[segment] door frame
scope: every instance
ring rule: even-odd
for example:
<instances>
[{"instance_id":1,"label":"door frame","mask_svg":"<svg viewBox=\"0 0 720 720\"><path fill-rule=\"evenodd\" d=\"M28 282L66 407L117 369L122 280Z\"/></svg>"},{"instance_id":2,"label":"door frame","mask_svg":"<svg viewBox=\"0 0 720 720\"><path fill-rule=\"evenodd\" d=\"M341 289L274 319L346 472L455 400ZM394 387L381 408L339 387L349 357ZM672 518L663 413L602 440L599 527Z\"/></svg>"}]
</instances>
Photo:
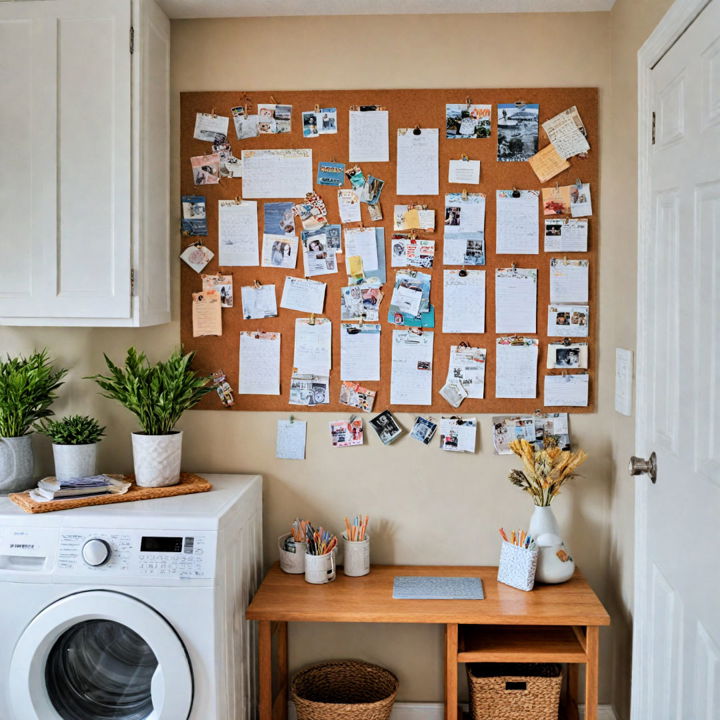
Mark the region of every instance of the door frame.
<instances>
[{"instance_id":1,"label":"door frame","mask_svg":"<svg viewBox=\"0 0 720 720\"><path fill-rule=\"evenodd\" d=\"M638 52L637 59L638 99L638 179L637 301L636 392L635 433L635 454L646 458L651 451L645 418L649 400L645 391L645 378L641 376L641 369L650 350L646 319L643 309L643 296L648 285L652 240L650 233L652 222L652 212L650 167L652 122L652 69L662 58L712 0L675 0ZM648 650L647 614L636 610L649 596L646 580L648 563L645 538L647 527L647 495L651 484L645 477L637 481L635 488L634 597L631 720L646 720L638 713L647 707L647 700L644 696L645 687L641 681L641 664Z\"/></svg>"}]
</instances>

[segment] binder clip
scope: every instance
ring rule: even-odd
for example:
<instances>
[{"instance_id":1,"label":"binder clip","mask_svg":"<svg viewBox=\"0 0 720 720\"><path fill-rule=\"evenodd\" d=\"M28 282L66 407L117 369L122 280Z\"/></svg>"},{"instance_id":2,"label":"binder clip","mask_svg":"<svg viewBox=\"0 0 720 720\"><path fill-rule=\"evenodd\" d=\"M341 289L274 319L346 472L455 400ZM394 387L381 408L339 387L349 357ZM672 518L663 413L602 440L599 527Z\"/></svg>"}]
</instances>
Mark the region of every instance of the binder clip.
<instances>
[{"instance_id":1,"label":"binder clip","mask_svg":"<svg viewBox=\"0 0 720 720\"><path fill-rule=\"evenodd\" d=\"M513 186L512 191L512 197L515 198L520 198L521 196L521 194L517 187Z\"/></svg>"},{"instance_id":2,"label":"binder clip","mask_svg":"<svg viewBox=\"0 0 720 720\"><path fill-rule=\"evenodd\" d=\"M421 129L419 124L415 126L415 127L413 130L413 134L417 136L419 136L421 133Z\"/></svg>"},{"instance_id":3,"label":"binder clip","mask_svg":"<svg viewBox=\"0 0 720 720\"><path fill-rule=\"evenodd\" d=\"M316 323L316 317L314 313L311 313L310 317L308 321L308 325L314 326Z\"/></svg>"},{"instance_id":4,"label":"binder clip","mask_svg":"<svg viewBox=\"0 0 720 720\"><path fill-rule=\"evenodd\" d=\"M463 267L458 273L459 277L463 277L463 278L467 276L467 271L465 267Z\"/></svg>"},{"instance_id":5,"label":"binder clip","mask_svg":"<svg viewBox=\"0 0 720 720\"><path fill-rule=\"evenodd\" d=\"M562 340L562 344L567 347L571 345L572 343L571 339L567 337Z\"/></svg>"},{"instance_id":6,"label":"binder clip","mask_svg":"<svg viewBox=\"0 0 720 720\"><path fill-rule=\"evenodd\" d=\"M468 155L464 154L462 154L460 159L464 162L469 162L469 158Z\"/></svg>"},{"instance_id":7,"label":"binder clip","mask_svg":"<svg viewBox=\"0 0 720 720\"><path fill-rule=\"evenodd\" d=\"M463 201L467 201L468 199L468 194L467 189L463 189L461 193L461 196Z\"/></svg>"}]
</instances>

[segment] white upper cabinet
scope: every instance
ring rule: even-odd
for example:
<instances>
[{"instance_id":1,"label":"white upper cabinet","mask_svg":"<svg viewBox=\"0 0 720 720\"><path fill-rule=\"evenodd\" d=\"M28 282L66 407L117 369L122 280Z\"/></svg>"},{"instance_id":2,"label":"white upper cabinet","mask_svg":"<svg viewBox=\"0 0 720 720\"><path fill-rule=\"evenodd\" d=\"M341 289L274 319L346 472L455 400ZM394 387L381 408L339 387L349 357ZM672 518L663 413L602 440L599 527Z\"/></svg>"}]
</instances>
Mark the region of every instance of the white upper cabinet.
<instances>
[{"instance_id":1,"label":"white upper cabinet","mask_svg":"<svg viewBox=\"0 0 720 720\"><path fill-rule=\"evenodd\" d=\"M138 326L158 324L170 321L169 252L169 22L152 0L32 0L25 2L0 3L0 247L0 324L22 325Z\"/></svg>"}]
</instances>

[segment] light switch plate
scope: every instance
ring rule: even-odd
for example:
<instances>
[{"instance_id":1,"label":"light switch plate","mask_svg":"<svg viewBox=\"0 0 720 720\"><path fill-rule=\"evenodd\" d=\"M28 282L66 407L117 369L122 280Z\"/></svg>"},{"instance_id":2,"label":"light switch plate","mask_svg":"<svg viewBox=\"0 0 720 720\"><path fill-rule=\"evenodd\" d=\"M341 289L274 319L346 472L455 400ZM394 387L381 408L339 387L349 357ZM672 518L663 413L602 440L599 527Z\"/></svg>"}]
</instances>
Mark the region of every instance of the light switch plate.
<instances>
[{"instance_id":1,"label":"light switch plate","mask_svg":"<svg viewBox=\"0 0 720 720\"><path fill-rule=\"evenodd\" d=\"M628 416L632 415L633 375L633 352L629 350L616 347L615 395L615 410L619 413Z\"/></svg>"}]
</instances>

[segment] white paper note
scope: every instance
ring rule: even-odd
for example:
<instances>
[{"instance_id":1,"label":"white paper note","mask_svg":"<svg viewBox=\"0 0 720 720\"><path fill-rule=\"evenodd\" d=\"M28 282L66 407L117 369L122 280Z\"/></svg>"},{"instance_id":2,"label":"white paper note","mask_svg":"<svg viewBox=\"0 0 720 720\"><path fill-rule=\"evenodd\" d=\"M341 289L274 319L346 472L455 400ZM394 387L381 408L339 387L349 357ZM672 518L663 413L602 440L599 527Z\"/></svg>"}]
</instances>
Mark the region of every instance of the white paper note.
<instances>
[{"instance_id":1,"label":"white paper note","mask_svg":"<svg viewBox=\"0 0 720 720\"><path fill-rule=\"evenodd\" d=\"M317 314L321 314L323 309L326 287L326 283L295 277L286 277L280 304L282 308Z\"/></svg>"},{"instance_id":2,"label":"white paper note","mask_svg":"<svg viewBox=\"0 0 720 720\"><path fill-rule=\"evenodd\" d=\"M345 229L344 235L345 239L345 249L346 269L349 274L350 270L349 258L356 256L361 256L363 263L363 268L366 274L370 271L378 268L377 242L375 228L355 229Z\"/></svg>"},{"instance_id":3,"label":"white paper note","mask_svg":"<svg viewBox=\"0 0 720 720\"><path fill-rule=\"evenodd\" d=\"M341 329L341 379L351 381L380 381L380 332L381 326L377 324L342 324Z\"/></svg>"},{"instance_id":4,"label":"white paper note","mask_svg":"<svg viewBox=\"0 0 720 720\"><path fill-rule=\"evenodd\" d=\"M389 162L389 154L388 111L380 110L376 111L349 111L349 162Z\"/></svg>"},{"instance_id":5,"label":"white paper note","mask_svg":"<svg viewBox=\"0 0 720 720\"><path fill-rule=\"evenodd\" d=\"M359 199L356 192L351 189L338 189L338 206L341 222L344 223L361 222L361 208Z\"/></svg>"},{"instance_id":6,"label":"white paper note","mask_svg":"<svg viewBox=\"0 0 720 720\"><path fill-rule=\"evenodd\" d=\"M448 182L462 184L479 184L481 165L480 160L449 160Z\"/></svg>"},{"instance_id":7,"label":"white paper note","mask_svg":"<svg viewBox=\"0 0 720 720\"><path fill-rule=\"evenodd\" d=\"M445 269L443 273L444 284L442 333L485 333L485 270L451 270ZM465 275L461 276L464 271Z\"/></svg>"},{"instance_id":8,"label":"white paper note","mask_svg":"<svg viewBox=\"0 0 720 720\"><path fill-rule=\"evenodd\" d=\"M590 184L587 183L583 184L570 186L570 207L572 217L588 217L592 215L592 206Z\"/></svg>"},{"instance_id":9,"label":"white paper note","mask_svg":"<svg viewBox=\"0 0 720 720\"><path fill-rule=\"evenodd\" d=\"M468 398L482 399L484 395L485 369L486 363L486 350L481 348L454 346L450 347L450 357L446 382L453 382L460 385L466 392Z\"/></svg>"},{"instance_id":10,"label":"white paper note","mask_svg":"<svg viewBox=\"0 0 720 720\"><path fill-rule=\"evenodd\" d=\"M263 234L262 259L262 267L289 268L291 269L296 267L298 248L298 240L297 236L291 235Z\"/></svg>"},{"instance_id":11,"label":"white paper note","mask_svg":"<svg viewBox=\"0 0 720 720\"><path fill-rule=\"evenodd\" d=\"M265 149L263 150L242 150L243 178L243 198L301 198L313 190L312 149Z\"/></svg>"},{"instance_id":12,"label":"white paper note","mask_svg":"<svg viewBox=\"0 0 720 720\"><path fill-rule=\"evenodd\" d=\"M391 405L430 405L432 390L432 366L434 333L426 331L419 334L410 330L393 330L392 345L391 388Z\"/></svg>"},{"instance_id":13,"label":"white paper note","mask_svg":"<svg viewBox=\"0 0 720 720\"><path fill-rule=\"evenodd\" d=\"M441 417L439 428L440 442L440 448L444 451L474 453L476 445L477 423L476 418Z\"/></svg>"},{"instance_id":14,"label":"white paper note","mask_svg":"<svg viewBox=\"0 0 720 720\"><path fill-rule=\"evenodd\" d=\"M584 134L580 129L583 125L576 107L573 106L543 123L542 126L560 156L565 159L588 151L590 146Z\"/></svg>"},{"instance_id":15,"label":"white paper note","mask_svg":"<svg viewBox=\"0 0 720 720\"><path fill-rule=\"evenodd\" d=\"M197 113L193 137L196 139L213 143L227 138L229 123L229 117L207 113Z\"/></svg>"},{"instance_id":16,"label":"white paper note","mask_svg":"<svg viewBox=\"0 0 720 720\"><path fill-rule=\"evenodd\" d=\"M587 252L588 220L560 219L545 219L544 252Z\"/></svg>"},{"instance_id":17,"label":"white paper note","mask_svg":"<svg viewBox=\"0 0 720 720\"><path fill-rule=\"evenodd\" d=\"M496 254L539 254L539 192L534 190L520 190L520 197L513 197L513 190L497 190L496 195L497 200L496 219Z\"/></svg>"},{"instance_id":18,"label":"white paper note","mask_svg":"<svg viewBox=\"0 0 720 720\"><path fill-rule=\"evenodd\" d=\"M501 337L496 340L496 385L495 394L496 398L537 398L538 340L529 338L514 339Z\"/></svg>"},{"instance_id":19,"label":"white paper note","mask_svg":"<svg viewBox=\"0 0 720 720\"><path fill-rule=\"evenodd\" d=\"M259 266L259 259L257 215L257 203L252 201L219 200L219 266Z\"/></svg>"},{"instance_id":20,"label":"white paper note","mask_svg":"<svg viewBox=\"0 0 720 720\"><path fill-rule=\"evenodd\" d=\"M550 299L552 303L588 303L589 285L589 260L571 260L560 258L552 258L550 264Z\"/></svg>"},{"instance_id":21,"label":"white paper note","mask_svg":"<svg viewBox=\"0 0 720 720\"><path fill-rule=\"evenodd\" d=\"M277 305L276 300L275 285L246 286L241 287L241 294L243 313L243 319L257 319L273 317L277 317Z\"/></svg>"},{"instance_id":22,"label":"white paper note","mask_svg":"<svg viewBox=\"0 0 720 720\"><path fill-rule=\"evenodd\" d=\"M550 305L548 308L548 326L547 333L549 337L587 337L589 325L589 306L585 305Z\"/></svg>"},{"instance_id":23,"label":"white paper note","mask_svg":"<svg viewBox=\"0 0 720 720\"><path fill-rule=\"evenodd\" d=\"M495 333L536 333L537 299L537 269L510 269L496 269L495 278Z\"/></svg>"},{"instance_id":24,"label":"white paper note","mask_svg":"<svg viewBox=\"0 0 720 720\"><path fill-rule=\"evenodd\" d=\"M416 134L417 129L407 128L399 128L397 134L397 163L396 168L397 174L396 195L437 195L439 191L438 168L438 144L439 132L437 128L423 128Z\"/></svg>"},{"instance_id":25,"label":"white paper note","mask_svg":"<svg viewBox=\"0 0 720 720\"><path fill-rule=\"evenodd\" d=\"M305 459L306 435L306 421L292 420L278 420L277 426L276 449L276 457L280 459L292 459L301 460Z\"/></svg>"},{"instance_id":26,"label":"white paper note","mask_svg":"<svg viewBox=\"0 0 720 720\"><path fill-rule=\"evenodd\" d=\"M297 318L295 322L295 335L293 369L293 374L302 374L324 376L328 376L331 368L331 356L332 322L326 318L317 318L313 320L308 318Z\"/></svg>"},{"instance_id":27,"label":"white paper note","mask_svg":"<svg viewBox=\"0 0 720 720\"><path fill-rule=\"evenodd\" d=\"M257 394L280 395L280 347L281 337L280 333L242 332L240 336L239 379L238 394Z\"/></svg>"},{"instance_id":28,"label":"white paper note","mask_svg":"<svg viewBox=\"0 0 720 720\"><path fill-rule=\"evenodd\" d=\"M581 374L557 375L546 375L544 385L544 405L549 407L554 406L571 406L584 407L588 406L589 390L589 373Z\"/></svg>"}]
</instances>

